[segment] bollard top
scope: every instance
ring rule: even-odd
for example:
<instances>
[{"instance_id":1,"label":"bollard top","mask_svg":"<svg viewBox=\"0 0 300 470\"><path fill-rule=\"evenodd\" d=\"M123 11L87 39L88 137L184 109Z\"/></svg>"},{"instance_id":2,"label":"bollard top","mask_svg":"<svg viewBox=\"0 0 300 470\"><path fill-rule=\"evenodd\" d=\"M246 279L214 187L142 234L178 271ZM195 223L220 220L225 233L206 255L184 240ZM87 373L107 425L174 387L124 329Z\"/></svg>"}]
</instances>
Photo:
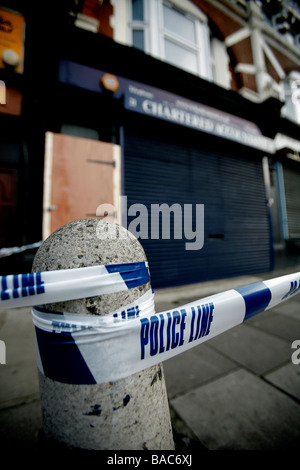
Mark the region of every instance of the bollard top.
<instances>
[{"instance_id":1,"label":"bollard top","mask_svg":"<svg viewBox=\"0 0 300 470\"><path fill-rule=\"evenodd\" d=\"M81 219L69 223L61 227L51 234L41 245L35 256L32 268L32 272L58 270L119 263L128 263L140 261L147 261L146 255L142 246L135 236L123 227L106 220L90 219ZM50 304L43 306L45 311L58 311L104 315L112 312L136 300L151 287L150 283L126 291L94 297Z\"/></svg>"}]
</instances>

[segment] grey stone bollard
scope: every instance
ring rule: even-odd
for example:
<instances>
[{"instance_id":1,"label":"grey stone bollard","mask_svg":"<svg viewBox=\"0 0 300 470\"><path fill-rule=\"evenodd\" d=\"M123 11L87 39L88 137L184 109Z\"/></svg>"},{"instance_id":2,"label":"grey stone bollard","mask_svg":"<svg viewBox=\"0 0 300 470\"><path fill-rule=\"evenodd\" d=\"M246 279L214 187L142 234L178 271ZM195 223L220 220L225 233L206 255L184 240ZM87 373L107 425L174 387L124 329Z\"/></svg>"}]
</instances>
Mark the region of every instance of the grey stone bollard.
<instances>
[{"instance_id":1,"label":"grey stone bollard","mask_svg":"<svg viewBox=\"0 0 300 470\"><path fill-rule=\"evenodd\" d=\"M66 384L54 381L39 372L39 382L43 421L43 431L46 439L73 448L95 450L174 450L174 444L167 395L162 363L120 380L103 384L81 385ZM125 229L109 222L95 219L84 219L72 222L58 229L43 242L34 259L32 271L47 271L83 267L95 265L145 261L146 257L143 248L137 239ZM56 310L77 313L105 315L136 300L149 289L149 284L126 291L90 298L45 305L45 310L50 312ZM106 234L110 232L128 236L122 238L116 236L102 240L100 234Z\"/></svg>"}]
</instances>

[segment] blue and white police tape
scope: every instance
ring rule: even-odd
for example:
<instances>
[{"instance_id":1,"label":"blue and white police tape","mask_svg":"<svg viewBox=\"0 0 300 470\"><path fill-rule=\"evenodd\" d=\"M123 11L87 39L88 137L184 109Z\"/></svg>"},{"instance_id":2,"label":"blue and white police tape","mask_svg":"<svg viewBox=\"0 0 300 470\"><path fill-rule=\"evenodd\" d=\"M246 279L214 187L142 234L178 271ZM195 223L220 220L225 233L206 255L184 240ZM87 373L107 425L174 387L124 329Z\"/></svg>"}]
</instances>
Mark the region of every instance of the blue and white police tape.
<instances>
[{"instance_id":1,"label":"blue and white police tape","mask_svg":"<svg viewBox=\"0 0 300 470\"><path fill-rule=\"evenodd\" d=\"M11 256L11 255L19 253L40 247L42 243L42 241L41 241L30 244L21 246L2 248L0 250L0 258L5 257Z\"/></svg>"},{"instance_id":2,"label":"blue and white police tape","mask_svg":"<svg viewBox=\"0 0 300 470\"><path fill-rule=\"evenodd\" d=\"M131 263L104 265L62 270L1 276L0 281L1 292L0 299L0 310L11 308L20 307L33 306L75 299L85 298L122 291L148 283L151 280L147 261Z\"/></svg>"},{"instance_id":3,"label":"blue and white police tape","mask_svg":"<svg viewBox=\"0 0 300 470\"><path fill-rule=\"evenodd\" d=\"M43 374L55 381L72 384L91 384L115 381L171 358L216 336L254 316L275 306L299 292L300 288L300 272L230 290L195 301L172 310L155 313L153 297L151 290L136 302L105 317L96 317L92 315L81 315L68 313L54 314L44 313L37 309L33 309L33 320L36 330L38 357L38 367Z\"/></svg>"}]
</instances>

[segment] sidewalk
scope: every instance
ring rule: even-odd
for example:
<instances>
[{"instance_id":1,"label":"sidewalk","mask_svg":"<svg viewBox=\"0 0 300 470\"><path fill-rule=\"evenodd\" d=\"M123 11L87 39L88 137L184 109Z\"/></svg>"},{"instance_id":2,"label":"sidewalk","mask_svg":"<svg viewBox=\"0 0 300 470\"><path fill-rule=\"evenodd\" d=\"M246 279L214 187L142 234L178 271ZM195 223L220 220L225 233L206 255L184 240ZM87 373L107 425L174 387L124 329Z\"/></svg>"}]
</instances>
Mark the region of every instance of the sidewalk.
<instances>
[{"instance_id":1,"label":"sidewalk","mask_svg":"<svg viewBox=\"0 0 300 470\"><path fill-rule=\"evenodd\" d=\"M244 323L190 350L164 362L164 367L176 448L180 450L276 450L287 450L299 448L300 442L300 365L292 364L292 342L300 338L300 293L271 310L258 315ZM39 449L38 435L42 427L35 348L34 331L29 308L0 312L0 339L6 343L6 364L0 366L0 449L13 445L17 449ZM183 286L175 289L169 288L156 291L156 310L161 311L182 305L193 300L233 288L299 271L299 265L285 270L202 283L197 285Z\"/></svg>"}]
</instances>

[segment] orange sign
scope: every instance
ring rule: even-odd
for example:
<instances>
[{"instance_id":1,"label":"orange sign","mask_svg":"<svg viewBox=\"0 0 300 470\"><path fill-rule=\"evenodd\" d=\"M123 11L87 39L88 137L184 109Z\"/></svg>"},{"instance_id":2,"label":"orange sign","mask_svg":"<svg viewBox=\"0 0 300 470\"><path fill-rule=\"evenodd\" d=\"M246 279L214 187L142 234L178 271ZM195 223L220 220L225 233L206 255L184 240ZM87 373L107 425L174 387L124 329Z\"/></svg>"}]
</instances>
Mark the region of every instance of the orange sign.
<instances>
[{"instance_id":1,"label":"orange sign","mask_svg":"<svg viewBox=\"0 0 300 470\"><path fill-rule=\"evenodd\" d=\"M24 30L25 22L24 18L20 13L0 8L0 68L9 68L19 73L23 73L23 59L24 53L23 49L24 43Z\"/></svg>"},{"instance_id":2,"label":"orange sign","mask_svg":"<svg viewBox=\"0 0 300 470\"><path fill-rule=\"evenodd\" d=\"M104 88L113 92L117 91L119 87L119 83L117 77L108 73L105 73L102 78L101 80L101 84L102 84Z\"/></svg>"}]
</instances>

